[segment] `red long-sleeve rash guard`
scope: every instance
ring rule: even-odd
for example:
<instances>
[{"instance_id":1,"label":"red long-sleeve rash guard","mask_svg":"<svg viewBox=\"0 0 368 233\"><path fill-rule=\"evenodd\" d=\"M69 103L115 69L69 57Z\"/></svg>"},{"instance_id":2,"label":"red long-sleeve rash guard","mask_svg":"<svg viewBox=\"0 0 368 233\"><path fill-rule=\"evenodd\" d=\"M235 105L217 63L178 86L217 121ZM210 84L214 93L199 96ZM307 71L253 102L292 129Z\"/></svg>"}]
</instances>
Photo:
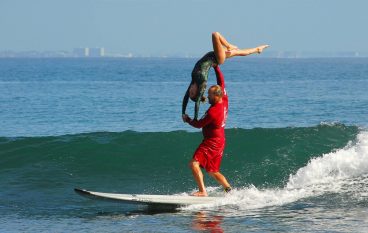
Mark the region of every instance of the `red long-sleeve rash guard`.
<instances>
[{"instance_id":1,"label":"red long-sleeve rash guard","mask_svg":"<svg viewBox=\"0 0 368 233\"><path fill-rule=\"evenodd\" d=\"M222 98L222 102L217 103L211 106L206 112L203 118L199 120L193 120L189 121L189 124L197 128L202 128L202 132L205 139L210 138L225 138L225 130L224 130L226 122L228 110L228 97L225 88L225 84L224 77L219 67L219 66L214 67L217 79L217 83L221 88L224 94Z\"/></svg>"}]
</instances>

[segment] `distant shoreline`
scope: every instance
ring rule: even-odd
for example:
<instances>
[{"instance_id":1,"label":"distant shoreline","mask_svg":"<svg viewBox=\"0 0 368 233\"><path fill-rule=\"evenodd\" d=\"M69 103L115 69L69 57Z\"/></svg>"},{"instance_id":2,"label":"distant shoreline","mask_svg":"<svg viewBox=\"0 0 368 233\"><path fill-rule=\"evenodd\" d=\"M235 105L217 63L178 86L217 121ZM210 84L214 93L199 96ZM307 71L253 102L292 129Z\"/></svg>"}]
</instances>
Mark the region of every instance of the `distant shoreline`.
<instances>
[{"instance_id":1,"label":"distant shoreline","mask_svg":"<svg viewBox=\"0 0 368 233\"><path fill-rule=\"evenodd\" d=\"M199 56L163 56L145 56L123 57L106 56L102 57L87 57L59 56L0 56L0 59L78 59L87 60L120 59L124 60L137 59L198 59L201 57ZM277 56L279 57L273 56L251 56L246 59L251 59L306 59L328 59L337 58L335 59L342 58L355 58L357 59L368 58L368 55L364 56L300 56L296 57L290 56ZM240 58L234 58L231 60L238 60L242 58Z\"/></svg>"},{"instance_id":2,"label":"distant shoreline","mask_svg":"<svg viewBox=\"0 0 368 233\"><path fill-rule=\"evenodd\" d=\"M80 54L69 51L38 51L34 50L24 51L20 51L4 50L0 52L0 58L81 58L85 59L118 58L128 59L133 58L199 58L204 54L198 53L173 53L169 54L161 53L148 54L136 53L132 53L130 52L125 54L117 53L108 53L89 55L85 56ZM249 58L292 58L296 59L303 58L364 58L368 57L368 52L350 51L329 52L323 51L279 51L271 50L263 53L259 56L249 56Z\"/></svg>"}]
</instances>

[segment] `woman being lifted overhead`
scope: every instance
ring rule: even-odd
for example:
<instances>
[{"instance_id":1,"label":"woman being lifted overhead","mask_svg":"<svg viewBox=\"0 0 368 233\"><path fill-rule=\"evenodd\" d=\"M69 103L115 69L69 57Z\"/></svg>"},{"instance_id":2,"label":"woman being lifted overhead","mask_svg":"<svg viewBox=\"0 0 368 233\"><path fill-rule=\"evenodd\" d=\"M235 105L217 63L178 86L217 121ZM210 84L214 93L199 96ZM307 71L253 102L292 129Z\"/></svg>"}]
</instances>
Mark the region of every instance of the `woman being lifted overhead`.
<instances>
[{"instance_id":1,"label":"woman being lifted overhead","mask_svg":"<svg viewBox=\"0 0 368 233\"><path fill-rule=\"evenodd\" d=\"M192 79L190 84L183 99L182 108L182 114L184 117L189 97L195 104L194 119L197 119L198 117L199 106L200 102L205 100L204 95L206 87L208 76L209 69L212 67L223 64L227 58L230 58L236 56L245 56L256 53L260 53L266 48L270 45L261 45L257 47L248 49L240 49L236 46L231 44L218 32L213 32L212 37L213 51L209 52L202 57L195 65L192 72Z\"/></svg>"}]
</instances>

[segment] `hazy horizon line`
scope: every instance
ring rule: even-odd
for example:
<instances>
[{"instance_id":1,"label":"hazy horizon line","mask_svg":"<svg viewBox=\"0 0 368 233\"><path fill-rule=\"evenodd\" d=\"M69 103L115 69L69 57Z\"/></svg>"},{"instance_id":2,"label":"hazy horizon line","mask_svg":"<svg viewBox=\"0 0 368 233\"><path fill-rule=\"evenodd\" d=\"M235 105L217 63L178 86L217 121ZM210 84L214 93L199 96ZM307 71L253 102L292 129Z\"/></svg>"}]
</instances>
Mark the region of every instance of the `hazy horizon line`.
<instances>
[{"instance_id":1,"label":"hazy horizon line","mask_svg":"<svg viewBox=\"0 0 368 233\"><path fill-rule=\"evenodd\" d=\"M7 50L0 50L0 58L5 58L20 57L29 58L33 57L37 58L46 57L55 58L59 57L90 58L137 58L141 57L174 58L199 58L204 54L196 53L174 52L170 53L158 52L151 53L133 52L107 52L105 51L103 55L97 56L91 56L87 55L85 56L77 54L72 50L27 50L17 51L9 49ZM262 53L260 57L277 58L302 58L325 57L368 57L368 52L362 51L297 51L289 50L291 51L275 50L267 50ZM256 58L258 56L251 56L252 58ZM95 46L90 48L96 48Z\"/></svg>"}]
</instances>

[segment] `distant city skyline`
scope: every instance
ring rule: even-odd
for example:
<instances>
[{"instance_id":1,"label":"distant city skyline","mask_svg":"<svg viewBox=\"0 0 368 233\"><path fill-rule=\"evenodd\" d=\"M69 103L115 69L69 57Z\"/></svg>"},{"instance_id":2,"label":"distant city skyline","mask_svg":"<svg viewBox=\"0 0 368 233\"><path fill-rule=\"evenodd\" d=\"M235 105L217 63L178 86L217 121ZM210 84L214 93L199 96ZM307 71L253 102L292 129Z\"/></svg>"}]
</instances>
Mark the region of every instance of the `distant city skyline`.
<instances>
[{"instance_id":1,"label":"distant city skyline","mask_svg":"<svg viewBox=\"0 0 368 233\"><path fill-rule=\"evenodd\" d=\"M31 58L33 57L37 58L42 57L66 57L89 58L102 58L106 57L123 58L145 57L176 58L188 58L199 57L202 55L196 54L179 53L163 54L141 54L137 53L135 54L130 52L128 53L120 53L112 51L108 51L104 48L91 48L86 47L82 48L73 48L72 50L38 51L34 50L24 51L14 51L10 50L0 51L0 58L25 57ZM271 58L307 58L330 57L368 57L368 52L350 51L330 52L312 51L283 51L267 50L260 56L249 56L256 58L262 57Z\"/></svg>"},{"instance_id":2,"label":"distant city skyline","mask_svg":"<svg viewBox=\"0 0 368 233\"><path fill-rule=\"evenodd\" d=\"M270 51L294 51L335 53L349 51L363 53L368 53L368 31L364 29L368 20L366 12L368 8L368 1L360 0L349 1L345 0L280 0L276 1L258 0L237 0L224 2L219 0L94 0L65 0L61 1L45 0L1 0L0 5L0 51L10 50L17 52L34 50L39 51L68 51L80 47L103 47L118 54L166 55L185 54L189 56L199 56L212 49L211 38L211 32L219 31L232 43L245 48L252 47L266 43L271 45Z\"/></svg>"}]
</instances>

